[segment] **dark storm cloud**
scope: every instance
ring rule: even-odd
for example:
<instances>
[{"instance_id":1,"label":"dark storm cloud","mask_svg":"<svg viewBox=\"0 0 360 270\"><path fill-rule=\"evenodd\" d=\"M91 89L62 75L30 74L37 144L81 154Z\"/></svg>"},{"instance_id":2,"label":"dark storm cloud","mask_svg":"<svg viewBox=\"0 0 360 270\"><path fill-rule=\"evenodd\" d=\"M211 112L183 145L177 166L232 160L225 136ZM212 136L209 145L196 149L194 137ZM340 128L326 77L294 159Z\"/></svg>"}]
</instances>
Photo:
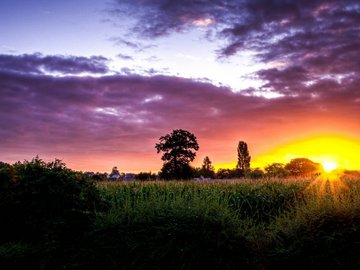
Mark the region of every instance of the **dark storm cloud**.
<instances>
[{"instance_id":1,"label":"dark storm cloud","mask_svg":"<svg viewBox=\"0 0 360 270\"><path fill-rule=\"evenodd\" d=\"M104 57L100 56L85 57L56 55L54 56L45 56L41 54L24 54L22 55L0 55L0 71L14 72L18 72L30 74L42 74L48 72L55 72L65 74L78 74L86 72L87 73L98 73L103 74L109 71L107 64L108 60Z\"/></svg>"},{"instance_id":2,"label":"dark storm cloud","mask_svg":"<svg viewBox=\"0 0 360 270\"><path fill-rule=\"evenodd\" d=\"M286 128L292 127L292 132L301 131L306 127L317 127L322 126L334 128L334 123L357 123L360 112L360 92L358 91L359 79L348 77L341 80L325 79L307 86L307 92L301 95L296 95L274 99L268 99L234 93L226 87L217 87L211 84L182 78L161 76L144 77L130 74L126 76L78 77L57 77L41 74L29 74L0 71L0 148L3 154L28 152L34 155L41 151L50 151L54 153L73 152L83 156L89 151L96 151L103 154L112 152L133 153L154 152L153 144L159 136L176 128L184 128L190 130L200 137L220 142L228 140L235 133L240 137L242 133L257 138L266 132L268 137L280 136ZM263 76L273 77L290 76L285 80L290 81L304 72L300 69L288 75L278 74L274 71L264 72ZM24 66L31 66L21 57ZM332 122L340 116L342 121Z\"/></svg>"},{"instance_id":3,"label":"dark storm cloud","mask_svg":"<svg viewBox=\"0 0 360 270\"><path fill-rule=\"evenodd\" d=\"M226 41L224 47L220 48L218 52L220 57L228 57L245 50L251 50L256 52L256 59L273 66L268 69L259 71L257 75L267 83L262 87L286 94L306 90L306 85L330 78L338 78L351 77L356 80L360 75L360 11L360 5L358 1L352 0L337 1L329 0L307 0L299 1L277 0L210 0L206 1L178 0L150 0L126 1L117 1L119 10L138 19L134 29L140 36L156 37L186 30L190 27L196 27L195 20L210 19L215 23L207 26L208 32L213 32L217 38Z\"/></svg>"}]
</instances>

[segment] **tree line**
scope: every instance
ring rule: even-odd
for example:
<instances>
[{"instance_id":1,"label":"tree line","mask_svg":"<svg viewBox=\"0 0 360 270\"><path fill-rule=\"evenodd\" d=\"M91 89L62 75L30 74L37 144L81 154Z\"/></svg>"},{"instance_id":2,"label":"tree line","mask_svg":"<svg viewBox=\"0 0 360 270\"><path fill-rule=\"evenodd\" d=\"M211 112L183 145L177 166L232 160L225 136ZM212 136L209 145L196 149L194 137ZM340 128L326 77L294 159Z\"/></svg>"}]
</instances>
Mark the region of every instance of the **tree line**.
<instances>
[{"instance_id":1,"label":"tree line","mask_svg":"<svg viewBox=\"0 0 360 270\"><path fill-rule=\"evenodd\" d=\"M288 164L278 163L273 163L268 165L262 170L259 168L251 168L250 164L251 158L248 148L247 143L243 141L239 141L237 149L238 161L235 169L219 169L216 173L209 157L207 155L204 159L201 168L194 168L189 165L194 160L199 147L196 136L192 133L186 130L181 129L177 129L168 134L160 137L159 142L155 146L157 153L163 152L161 159L164 161L159 177L166 180L175 179L208 178L227 179L247 177L246 178L258 179L265 177L275 177L279 178L292 176L296 177L303 176L310 176L321 172L321 165L306 158L298 158L292 159Z\"/></svg>"},{"instance_id":2,"label":"tree line","mask_svg":"<svg viewBox=\"0 0 360 270\"><path fill-rule=\"evenodd\" d=\"M196 136L187 130L177 129L170 133L160 137L159 142L154 145L158 153L162 153L163 166L158 174L150 172L141 172L137 174L130 174L120 173L117 167L113 167L111 174L103 173L84 172L84 174L96 181L111 180L138 180L142 181L163 179L164 180L212 179L230 179L243 178L258 179L266 177L271 178L302 177L321 173L322 169L321 165L306 158L296 158L285 164L276 162L265 166L264 170L257 168L251 168L251 158L247 143L240 140L237 147L237 163L235 168L220 168L216 172L209 157L205 156L201 167L193 167L189 164L196 158L196 151L200 149ZM9 164L0 162L0 168L11 168ZM38 161L40 160L37 156L34 160ZM19 165L14 164L14 168ZM0 186L4 184L0 182Z\"/></svg>"}]
</instances>

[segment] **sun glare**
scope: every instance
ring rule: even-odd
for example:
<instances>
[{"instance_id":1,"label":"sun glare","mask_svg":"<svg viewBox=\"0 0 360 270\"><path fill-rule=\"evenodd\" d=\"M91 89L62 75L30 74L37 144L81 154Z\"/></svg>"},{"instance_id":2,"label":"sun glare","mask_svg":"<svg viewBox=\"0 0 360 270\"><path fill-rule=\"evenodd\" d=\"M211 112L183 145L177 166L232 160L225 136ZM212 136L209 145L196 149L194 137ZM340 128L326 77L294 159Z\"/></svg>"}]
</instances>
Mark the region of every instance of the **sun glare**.
<instances>
[{"instance_id":1,"label":"sun glare","mask_svg":"<svg viewBox=\"0 0 360 270\"><path fill-rule=\"evenodd\" d=\"M322 165L323 169L327 172L330 172L334 170L338 167L337 163L333 161L324 161L323 163L322 161Z\"/></svg>"},{"instance_id":2,"label":"sun glare","mask_svg":"<svg viewBox=\"0 0 360 270\"><path fill-rule=\"evenodd\" d=\"M252 162L252 166L259 167L263 167L274 162L287 163L292 159L302 157L304 157L321 164L325 172L330 172L336 169L360 170L360 163L358 154L360 150L360 141L357 139L347 137L335 136L314 136L286 144L275 148L268 152L256 157Z\"/></svg>"},{"instance_id":3,"label":"sun glare","mask_svg":"<svg viewBox=\"0 0 360 270\"><path fill-rule=\"evenodd\" d=\"M331 161L325 161L321 163L321 164L326 172L330 172L336 169L339 166L335 163L337 162Z\"/></svg>"}]
</instances>

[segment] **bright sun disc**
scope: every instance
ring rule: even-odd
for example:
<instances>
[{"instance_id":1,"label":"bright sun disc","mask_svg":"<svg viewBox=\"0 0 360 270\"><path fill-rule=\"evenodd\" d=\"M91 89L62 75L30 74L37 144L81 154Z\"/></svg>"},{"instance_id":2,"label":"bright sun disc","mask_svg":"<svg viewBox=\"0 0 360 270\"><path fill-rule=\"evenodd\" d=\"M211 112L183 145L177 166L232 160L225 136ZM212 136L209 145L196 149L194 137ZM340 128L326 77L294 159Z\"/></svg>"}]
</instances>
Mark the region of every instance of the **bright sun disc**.
<instances>
[{"instance_id":1,"label":"bright sun disc","mask_svg":"<svg viewBox=\"0 0 360 270\"><path fill-rule=\"evenodd\" d=\"M325 171L328 172L329 172L336 169L338 166L335 162L331 161L324 161L326 162L322 162L322 166Z\"/></svg>"}]
</instances>

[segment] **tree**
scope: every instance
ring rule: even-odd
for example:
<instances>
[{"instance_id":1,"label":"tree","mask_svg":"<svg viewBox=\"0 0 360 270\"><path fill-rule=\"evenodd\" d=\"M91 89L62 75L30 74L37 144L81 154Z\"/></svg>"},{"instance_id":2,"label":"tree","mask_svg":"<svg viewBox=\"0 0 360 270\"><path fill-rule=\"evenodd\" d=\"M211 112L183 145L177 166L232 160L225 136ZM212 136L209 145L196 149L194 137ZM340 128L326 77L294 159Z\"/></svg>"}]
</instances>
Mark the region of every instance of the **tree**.
<instances>
[{"instance_id":1,"label":"tree","mask_svg":"<svg viewBox=\"0 0 360 270\"><path fill-rule=\"evenodd\" d=\"M191 178L192 173L192 169L189 164L189 163L195 159L196 152L199 148L196 136L195 135L186 130L179 129L173 130L171 134L168 134L159 138L159 142L155 146L157 153L164 152L163 156L161 158L164 162L162 169L160 173L160 177L164 179L187 179Z\"/></svg>"},{"instance_id":2,"label":"tree","mask_svg":"<svg viewBox=\"0 0 360 270\"><path fill-rule=\"evenodd\" d=\"M289 173L293 176L309 176L313 175L317 173L321 170L321 165L310 160L306 158L294 158L296 159L292 159L289 163L285 165L285 169L289 171Z\"/></svg>"},{"instance_id":3,"label":"tree","mask_svg":"<svg viewBox=\"0 0 360 270\"><path fill-rule=\"evenodd\" d=\"M244 172L248 171L250 168L250 163L251 157L249 154L248 147L245 141L239 141L238 148L237 147L238 156L238 160L236 168L239 169Z\"/></svg>"},{"instance_id":4,"label":"tree","mask_svg":"<svg viewBox=\"0 0 360 270\"><path fill-rule=\"evenodd\" d=\"M281 177L279 178L285 177L289 175L289 171L285 169L284 164L280 163L273 163L271 164L266 166L265 169L266 175L269 177Z\"/></svg>"},{"instance_id":5,"label":"tree","mask_svg":"<svg viewBox=\"0 0 360 270\"><path fill-rule=\"evenodd\" d=\"M205 177L206 178L213 178L215 177L215 173L214 168L212 165L212 163L208 156L206 156L203 161L202 168L201 166L200 172L201 176Z\"/></svg>"},{"instance_id":6,"label":"tree","mask_svg":"<svg viewBox=\"0 0 360 270\"><path fill-rule=\"evenodd\" d=\"M260 168L256 168L254 169L250 169L245 172L245 176L246 178L255 179L260 179L264 177L264 173Z\"/></svg>"},{"instance_id":7,"label":"tree","mask_svg":"<svg viewBox=\"0 0 360 270\"><path fill-rule=\"evenodd\" d=\"M139 173L135 176L136 181L137 180L144 181L146 181L156 180L157 175L150 172L141 172Z\"/></svg>"}]
</instances>

